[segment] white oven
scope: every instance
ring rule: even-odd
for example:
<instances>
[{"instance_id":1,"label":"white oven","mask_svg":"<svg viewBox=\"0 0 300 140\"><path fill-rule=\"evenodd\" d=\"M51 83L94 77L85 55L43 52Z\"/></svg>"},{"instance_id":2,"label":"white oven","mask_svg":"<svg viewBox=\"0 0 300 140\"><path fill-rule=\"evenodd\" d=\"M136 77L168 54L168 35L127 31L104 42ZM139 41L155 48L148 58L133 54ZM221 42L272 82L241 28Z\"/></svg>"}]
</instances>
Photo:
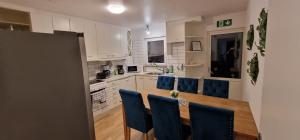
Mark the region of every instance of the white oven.
<instances>
[{"instance_id":1,"label":"white oven","mask_svg":"<svg viewBox=\"0 0 300 140\"><path fill-rule=\"evenodd\" d=\"M109 106L108 101L106 87L106 83L104 82L102 83L98 83L90 85L90 90L92 102L93 110L94 115L96 115L108 109Z\"/></svg>"}]
</instances>

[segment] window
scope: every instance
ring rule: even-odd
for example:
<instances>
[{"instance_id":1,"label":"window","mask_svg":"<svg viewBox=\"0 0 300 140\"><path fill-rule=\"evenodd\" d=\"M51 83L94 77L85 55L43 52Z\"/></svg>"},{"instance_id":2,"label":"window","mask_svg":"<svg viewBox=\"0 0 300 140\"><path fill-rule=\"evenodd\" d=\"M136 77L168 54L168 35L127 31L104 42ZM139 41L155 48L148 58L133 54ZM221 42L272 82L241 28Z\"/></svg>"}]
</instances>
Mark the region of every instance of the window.
<instances>
[{"instance_id":1,"label":"window","mask_svg":"<svg viewBox=\"0 0 300 140\"><path fill-rule=\"evenodd\" d=\"M228 34L214 35L211 38L211 77L237 78L240 79L241 77L242 58L243 38L243 33L232 33Z\"/></svg>"},{"instance_id":2,"label":"window","mask_svg":"<svg viewBox=\"0 0 300 140\"><path fill-rule=\"evenodd\" d=\"M164 40L156 40L154 41L149 41L147 42L148 52L148 63L164 63Z\"/></svg>"}]
</instances>

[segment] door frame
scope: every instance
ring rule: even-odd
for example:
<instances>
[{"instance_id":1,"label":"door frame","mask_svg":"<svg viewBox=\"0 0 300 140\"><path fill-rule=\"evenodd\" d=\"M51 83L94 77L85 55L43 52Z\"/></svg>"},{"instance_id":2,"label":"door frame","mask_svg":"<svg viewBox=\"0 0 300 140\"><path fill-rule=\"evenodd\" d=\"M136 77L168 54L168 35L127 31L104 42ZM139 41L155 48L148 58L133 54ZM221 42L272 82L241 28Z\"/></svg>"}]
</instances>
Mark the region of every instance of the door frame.
<instances>
[{"instance_id":1,"label":"door frame","mask_svg":"<svg viewBox=\"0 0 300 140\"><path fill-rule=\"evenodd\" d=\"M226 34L242 32L243 34L243 45L242 56L242 60L241 73L242 74L245 66L244 61L246 58L246 57L245 53L247 49L246 40L246 28L242 27L243 28L238 28L228 29L220 30L208 31L207 34L207 49L206 54L207 58L208 74L207 74L209 79L224 80L232 81L239 82L237 81L241 82L243 78L242 75L240 79L232 78L215 77L211 77L210 73L211 71L211 36L215 35Z\"/></svg>"}]
</instances>

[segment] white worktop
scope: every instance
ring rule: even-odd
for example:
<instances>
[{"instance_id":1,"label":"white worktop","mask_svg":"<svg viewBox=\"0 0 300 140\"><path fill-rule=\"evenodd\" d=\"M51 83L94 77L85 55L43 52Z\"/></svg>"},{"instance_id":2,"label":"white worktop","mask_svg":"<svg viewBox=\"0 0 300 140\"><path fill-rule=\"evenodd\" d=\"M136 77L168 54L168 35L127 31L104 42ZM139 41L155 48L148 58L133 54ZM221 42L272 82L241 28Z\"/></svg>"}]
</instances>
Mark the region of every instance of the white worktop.
<instances>
[{"instance_id":1,"label":"white worktop","mask_svg":"<svg viewBox=\"0 0 300 140\"><path fill-rule=\"evenodd\" d=\"M122 79L127 78L131 76L146 76L151 77L166 76L172 76L176 78L181 77L186 77L184 76L172 74L165 74L161 75L149 74L147 74L151 72L140 72L138 73L126 73L122 75L113 75L109 78L104 80L106 81L104 82L110 82ZM191 77L194 78L201 79L204 77Z\"/></svg>"}]
</instances>

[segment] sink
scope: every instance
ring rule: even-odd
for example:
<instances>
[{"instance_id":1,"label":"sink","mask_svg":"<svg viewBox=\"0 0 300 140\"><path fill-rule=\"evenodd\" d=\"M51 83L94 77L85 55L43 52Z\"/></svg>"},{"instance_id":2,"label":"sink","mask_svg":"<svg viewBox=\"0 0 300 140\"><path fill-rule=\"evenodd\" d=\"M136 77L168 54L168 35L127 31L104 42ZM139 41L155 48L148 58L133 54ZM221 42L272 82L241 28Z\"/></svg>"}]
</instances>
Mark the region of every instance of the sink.
<instances>
[{"instance_id":1,"label":"sink","mask_svg":"<svg viewBox=\"0 0 300 140\"><path fill-rule=\"evenodd\" d=\"M150 72L145 74L149 75L162 75L164 73L154 72Z\"/></svg>"}]
</instances>

